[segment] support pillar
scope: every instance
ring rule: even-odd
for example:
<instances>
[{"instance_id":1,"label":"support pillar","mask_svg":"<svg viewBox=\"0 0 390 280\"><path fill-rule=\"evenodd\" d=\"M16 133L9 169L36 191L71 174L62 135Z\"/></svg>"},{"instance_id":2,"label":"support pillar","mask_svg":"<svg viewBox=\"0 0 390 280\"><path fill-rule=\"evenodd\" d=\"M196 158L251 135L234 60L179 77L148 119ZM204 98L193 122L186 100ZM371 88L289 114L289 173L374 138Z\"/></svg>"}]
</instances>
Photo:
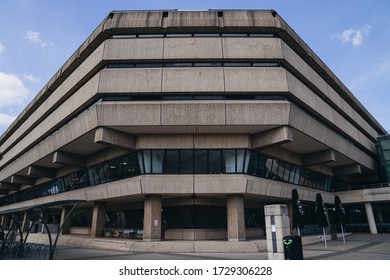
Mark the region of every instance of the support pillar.
<instances>
[{"instance_id":1,"label":"support pillar","mask_svg":"<svg viewBox=\"0 0 390 280\"><path fill-rule=\"evenodd\" d=\"M105 202L98 201L94 203L93 210L92 220L91 235L93 237L103 237L104 235L104 231L106 220L106 202Z\"/></svg>"},{"instance_id":2,"label":"support pillar","mask_svg":"<svg viewBox=\"0 0 390 280\"><path fill-rule=\"evenodd\" d=\"M71 220L70 218L65 221L65 224L63 224L65 219L65 218L68 214L72 208L71 206L63 206L61 212L61 214L60 225L64 225L62 226L62 230L61 234L66 235L66 234L70 234Z\"/></svg>"},{"instance_id":3,"label":"support pillar","mask_svg":"<svg viewBox=\"0 0 390 280\"><path fill-rule=\"evenodd\" d=\"M145 196L144 209L144 218L143 241L161 241L161 209L162 203L161 196L155 195Z\"/></svg>"},{"instance_id":4,"label":"support pillar","mask_svg":"<svg viewBox=\"0 0 390 280\"><path fill-rule=\"evenodd\" d=\"M288 213L288 207L285 205L266 205L264 208L266 227L267 247L269 260L285 260L284 253L283 237L290 235L290 225Z\"/></svg>"},{"instance_id":5,"label":"support pillar","mask_svg":"<svg viewBox=\"0 0 390 280\"><path fill-rule=\"evenodd\" d=\"M29 223L31 220L31 213L27 212L25 212L24 215L21 229L23 233L24 232L27 231L29 227Z\"/></svg>"},{"instance_id":6,"label":"support pillar","mask_svg":"<svg viewBox=\"0 0 390 280\"><path fill-rule=\"evenodd\" d=\"M231 195L227 197L227 227L228 241L242 241L246 240L245 222L244 209L244 200L242 195Z\"/></svg>"},{"instance_id":7,"label":"support pillar","mask_svg":"<svg viewBox=\"0 0 390 280\"><path fill-rule=\"evenodd\" d=\"M3 215L2 217L2 221L1 225L3 229L4 230L8 229L8 225L10 221L10 217L7 215Z\"/></svg>"},{"instance_id":8,"label":"support pillar","mask_svg":"<svg viewBox=\"0 0 390 280\"><path fill-rule=\"evenodd\" d=\"M378 233L377 230L375 219L373 212L372 206L371 203L365 203L365 207L368 223L371 235L372 234L376 234Z\"/></svg>"}]
</instances>

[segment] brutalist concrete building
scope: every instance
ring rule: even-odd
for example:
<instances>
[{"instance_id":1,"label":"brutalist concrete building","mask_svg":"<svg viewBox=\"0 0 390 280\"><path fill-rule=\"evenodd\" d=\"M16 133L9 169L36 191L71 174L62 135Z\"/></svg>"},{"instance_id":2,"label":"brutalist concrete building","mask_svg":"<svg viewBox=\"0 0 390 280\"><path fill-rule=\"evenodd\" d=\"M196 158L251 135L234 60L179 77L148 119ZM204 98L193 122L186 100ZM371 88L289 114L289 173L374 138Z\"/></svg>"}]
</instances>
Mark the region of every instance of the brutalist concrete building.
<instances>
[{"instance_id":1,"label":"brutalist concrete building","mask_svg":"<svg viewBox=\"0 0 390 280\"><path fill-rule=\"evenodd\" d=\"M82 234L98 237L109 231L119 236L137 230L138 236L146 241L166 239L184 240L223 239L236 241L264 234L264 205L279 203L290 205L292 189L296 189L306 210L306 233L315 233L315 223L310 213L317 193L321 193L328 208L333 208L335 195L339 195L345 207L349 209L350 229L378 231L378 225L389 223L390 190L382 183L386 182L376 147L377 138L386 134L384 129L332 72L274 10L230 10L184 11L164 11L120 11L110 13L53 77L0 138L1 159L0 164L0 213L3 230L11 224L10 215L26 229L31 219L28 209L43 207L47 223L56 226L60 225L74 200L81 202L63 228L63 234Z\"/></svg>"}]
</instances>

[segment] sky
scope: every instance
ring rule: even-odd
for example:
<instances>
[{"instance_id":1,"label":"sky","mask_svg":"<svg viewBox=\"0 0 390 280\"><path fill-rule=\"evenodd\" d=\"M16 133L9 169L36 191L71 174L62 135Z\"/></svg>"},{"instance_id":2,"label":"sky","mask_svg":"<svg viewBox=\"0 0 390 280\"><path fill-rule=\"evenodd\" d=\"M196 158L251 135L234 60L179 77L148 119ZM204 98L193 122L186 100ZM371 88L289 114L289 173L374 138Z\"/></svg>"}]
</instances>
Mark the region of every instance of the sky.
<instances>
[{"instance_id":1,"label":"sky","mask_svg":"<svg viewBox=\"0 0 390 280\"><path fill-rule=\"evenodd\" d=\"M67 60L110 12L116 10L143 10L168 9L191 10L224 9L274 9L282 17L349 89L386 130L390 130L390 0L329 0L325 1L315 0L206 0L189 1L181 0L138 1L126 0L0 0L0 136Z\"/></svg>"}]
</instances>

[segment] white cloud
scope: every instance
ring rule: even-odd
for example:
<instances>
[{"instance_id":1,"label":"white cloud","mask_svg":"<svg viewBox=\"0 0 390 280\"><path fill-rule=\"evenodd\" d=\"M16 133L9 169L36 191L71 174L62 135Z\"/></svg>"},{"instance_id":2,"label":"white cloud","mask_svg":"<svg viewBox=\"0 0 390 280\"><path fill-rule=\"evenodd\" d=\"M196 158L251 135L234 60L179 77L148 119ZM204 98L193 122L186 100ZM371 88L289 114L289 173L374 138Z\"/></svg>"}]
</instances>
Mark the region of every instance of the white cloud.
<instances>
[{"instance_id":1,"label":"white cloud","mask_svg":"<svg viewBox=\"0 0 390 280\"><path fill-rule=\"evenodd\" d=\"M29 89L27 89L23 83L16 75L4 73L5 72L0 72L0 107L6 107L23 104L28 98L29 94Z\"/></svg>"},{"instance_id":2,"label":"white cloud","mask_svg":"<svg viewBox=\"0 0 390 280\"><path fill-rule=\"evenodd\" d=\"M341 41L343 43L348 43L352 44L353 47L357 47L363 44L363 43L365 39L368 35L370 31L371 27L370 25L366 25L362 27L357 29L351 28L346 30L339 34L338 34L334 37Z\"/></svg>"},{"instance_id":3,"label":"white cloud","mask_svg":"<svg viewBox=\"0 0 390 280\"><path fill-rule=\"evenodd\" d=\"M5 46L4 45L0 43L0 54L4 52L5 52Z\"/></svg>"},{"instance_id":4,"label":"white cloud","mask_svg":"<svg viewBox=\"0 0 390 280\"><path fill-rule=\"evenodd\" d=\"M12 123L16 118L15 116L11 116L6 114L0 113L0 126L4 126L7 127L11 125Z\"/></svg>"},{"instance_id":5,"label":"white cloud","mask_svg":"<svg viewBox=\"0 0 390 280\"><path fill-rule=\"evenodd\" d=\"M44 48L45 47L50 46L48 45L53 45L53 43L49 41L43 40L41 36L40 32L32 31L28 31L25 37L30 43L33 43L38 45Z\"/></svg>"},{"instance_id":6,"label":"white cloud","mask_svg":"<svg viewBox=\"0 0 390 280\"><path fill-rule=\"evenodd\" d=\"M40 83L41 81L42 80L38 77L33 76L31 73L24 73L22 77L24 78L22 79L35 83Z\"/></svg>"}]
</instances>

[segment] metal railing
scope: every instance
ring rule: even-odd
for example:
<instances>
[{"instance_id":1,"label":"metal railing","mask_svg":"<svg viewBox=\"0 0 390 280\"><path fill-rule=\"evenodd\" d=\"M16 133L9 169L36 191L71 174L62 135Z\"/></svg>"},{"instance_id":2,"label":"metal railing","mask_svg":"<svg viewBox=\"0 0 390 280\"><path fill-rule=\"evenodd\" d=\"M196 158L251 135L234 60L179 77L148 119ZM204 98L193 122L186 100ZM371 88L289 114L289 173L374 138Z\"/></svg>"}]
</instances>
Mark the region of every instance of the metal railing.
<instances>
[{"instance_id":1,"label":"metal railing","mask_svg":"<svg viewBox=\"0 0 390 280\"><path fill-rule=\"evenodd\" d=\"M349 186L344 188L345 189L341 188L340 187L338 191L344 191L359 190L368 189L381 188L385 188L390 187L390 182L383 182L385 183L380 183L364 185Z\"/></svg>"},{"instance_id":2,"label":"metal railing","mask_svg":"<svg viewBox=\"0 0 390 280\"><path fill-rule=\"evenodd\" d=\"M0 243L0 259L11 259L34 260L42 260L49 259L49 246L45 244L29 243L15 242L11 242L5 241Z\"/></svg>"}]
</instances>

